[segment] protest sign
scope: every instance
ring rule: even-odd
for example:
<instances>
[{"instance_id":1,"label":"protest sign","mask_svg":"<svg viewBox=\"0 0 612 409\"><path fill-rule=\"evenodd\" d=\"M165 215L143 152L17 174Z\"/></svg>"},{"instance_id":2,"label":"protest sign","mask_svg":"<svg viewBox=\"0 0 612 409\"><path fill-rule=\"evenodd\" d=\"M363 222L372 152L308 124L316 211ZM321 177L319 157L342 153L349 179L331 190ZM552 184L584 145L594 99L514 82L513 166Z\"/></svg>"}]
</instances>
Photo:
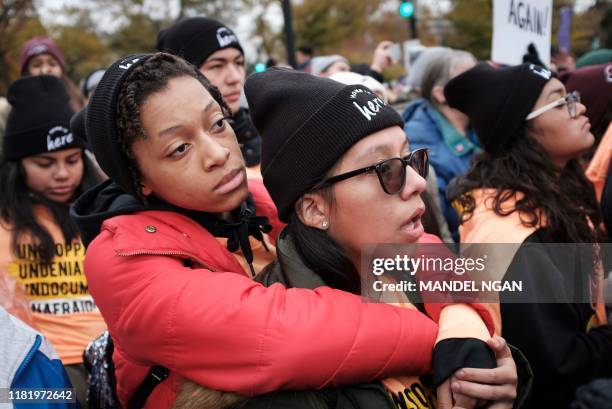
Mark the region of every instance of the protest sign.
<instances>
[{"instance_id":1,"label":"protest sign","mask_svg":"<svg viewBox=\"0 0 612 409\"><path fill-rule=\"evenodd\" d=\"M493 23L492 60L497 63L512 65L520 64L529 44L533 43L539 55L541 61L546 65L550 64L551 29L552 25L552 0L493 0Z\"/></svg>"}]
</instances>

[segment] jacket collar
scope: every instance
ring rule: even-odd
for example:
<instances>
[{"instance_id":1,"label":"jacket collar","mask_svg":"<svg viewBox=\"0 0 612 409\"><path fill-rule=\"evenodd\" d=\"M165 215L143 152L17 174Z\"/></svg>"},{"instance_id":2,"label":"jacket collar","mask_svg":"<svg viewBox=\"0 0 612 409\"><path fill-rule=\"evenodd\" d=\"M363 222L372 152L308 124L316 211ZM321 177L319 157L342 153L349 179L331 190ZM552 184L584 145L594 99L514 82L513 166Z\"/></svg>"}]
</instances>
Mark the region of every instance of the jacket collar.
<instances>
[{"instance_id":1,"label":"jacket collar","mask_svg":"<svg viewBox=\"0 0 612 409\"><path fill-rule=\"evenodd\" d=\"M266 286L269 286L276 283L280 283L287 288L302 288L313 289L327 285L323 279L304 264L296 249L293 241L291 237L283 231L279 235L276 243L277 261L271 264L258 275L255 279Z\"/></svg>"},{"instance_id":2,"label":"jacket collar","mask_svg":"<svg viewBox=\"0 0 612 409\"><path fill-rule=\"evenodd\" d=\"M481 150L477 144L477 139L473 131L469 127L465 136L458 132L456 128L448 122L448 120L436 109L430 105L429 111L433 119L437 123L444 142L455 156L463 156L474 153L477 153Z\"/></svg>"},{"instance_id":3,"label":"jacket collar","mask_svg":"<svg viewBox=\"0 0 612 409\"><path fill-rule=\"evenodd\" d=\"M102 228L113 232L114 238L114 249L117 254L123 256L146 255L165 255L194 261L199 265L213 271L232 271L246 274L239 263L231 253L219 243L217 239L199 224L187 216L175 212L150 210L127 215L116 216L103 222Z\"/></svg>"},{"instance_id":4,"label":"jacket collar","mask_svg":"<svg viewBox=\"0 0 612 409\"><path fill-rule=\"evenodd\" d=\"M255 275L254 269L252 265L253 257L249 236L253 236L256 240L263 241L263 234L271 231L272 227L267 218L256 213L256 203L251 192L245 201L237 208L230 212L234 221L226 221L214 214L179 208L153 196L148 198L148 204L141 203L136 197L126 193L117 185L109 180L98 185L79 198L72 209L71 214L77 223L81 231L83 240L86 246L97 235L104 220L117 216L149 211L163 211L181 214L191 219L208 231L213 236L227 238L227 249L232 252L241 250L250 268L253 275Z\"/></svg>"}]
</instances>

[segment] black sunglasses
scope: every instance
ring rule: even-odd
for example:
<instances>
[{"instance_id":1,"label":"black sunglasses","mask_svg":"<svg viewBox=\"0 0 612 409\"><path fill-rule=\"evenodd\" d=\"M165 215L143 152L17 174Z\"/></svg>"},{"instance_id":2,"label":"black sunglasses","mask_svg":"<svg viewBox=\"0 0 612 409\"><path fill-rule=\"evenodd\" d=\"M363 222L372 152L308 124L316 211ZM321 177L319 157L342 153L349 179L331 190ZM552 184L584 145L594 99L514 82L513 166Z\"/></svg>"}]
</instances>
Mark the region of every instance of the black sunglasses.
<instances>
[{"instance_id":1,"label":"black sunglasses","mask_svg":"<svg viewBox=\"0 0 612 409\"><path fill-rule=\"evenodd\" d=\"M427 149L424 148L415 150L408 155L402 158L393 158L381 161L374 165L355 170L345 173L324 179L312 188L315 190L327 187L338 182L369 172L375 171L378 177L380 183L385 193L392 195L398 193L404 188L406 181L406 167L411 166L421 177L426 178L428 173L429 166Z\"/></svg>"}]
</instances>

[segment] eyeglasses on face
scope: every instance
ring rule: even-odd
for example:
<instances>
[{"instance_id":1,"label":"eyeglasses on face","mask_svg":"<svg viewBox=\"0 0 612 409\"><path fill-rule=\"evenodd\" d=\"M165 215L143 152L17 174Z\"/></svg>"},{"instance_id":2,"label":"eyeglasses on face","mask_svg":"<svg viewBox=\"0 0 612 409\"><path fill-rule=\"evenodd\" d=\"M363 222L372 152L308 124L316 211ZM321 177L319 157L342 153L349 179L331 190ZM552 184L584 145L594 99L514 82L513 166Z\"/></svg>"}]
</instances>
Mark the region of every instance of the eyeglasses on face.
<instances>
[{"instance_id":1,"label":"eyeglasses on face","mask_svg":"<svg viewBox=\"0 0 612 409\"><path fill-rule=\"evenodd\" d=\"M403 158L393 158L381 161L374 165L358 169L324 179L313 188L315 190L327 187L344 180L366 173L374 171L377 175L382 188L388 194L392 195L398 193L404 188L406 181L406 167L410 165L421 177L426 178L428 173L429 166L427 149L418 149Z\"/></svg>"},{"instance_id":2,"label":"eyeglasses on face","mask_svg":"<svg viewBox=\"0 0 612 409\"><path fill-rule=\"evenodd\" d=\"M561 105L567 105L568 111L572 119L576 118L577 110L577 104L581 103L579 91L574 91L559 99L541 107L538 109L530 113L526 118L526 120L531 120L544 113Z\"/></svg>"}]
</instances>

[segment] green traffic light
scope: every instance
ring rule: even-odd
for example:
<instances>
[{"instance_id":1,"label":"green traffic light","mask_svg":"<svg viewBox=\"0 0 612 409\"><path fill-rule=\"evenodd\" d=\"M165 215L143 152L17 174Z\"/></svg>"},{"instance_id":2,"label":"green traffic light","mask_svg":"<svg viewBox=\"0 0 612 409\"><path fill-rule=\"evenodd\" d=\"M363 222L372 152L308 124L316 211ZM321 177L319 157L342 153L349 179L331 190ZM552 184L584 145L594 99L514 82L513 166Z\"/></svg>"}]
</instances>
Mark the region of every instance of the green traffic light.
<instances>
[{"instance_id":1,"label":"green traffic light","mask_svg":"<svg viewBox=\"0 0 612 409\"><path fill-rule=\"evenodd\" d=\"M257 63L254 68L256 72L262 72L266 71L266 65L263 63Z\"/></svg>"},{"instance_id":2,"label":"green traffic light","mask_svg":"<svg viewBox=\"0 0 612 409\"><path fill-rule=\"evenodd\" d=\"M408 18L412 17L412 16L414 12L414 7L413 3L408 1L405 1L400 4L399 11L399 13L401 17Z\"/></svg>"}]
</instances>

